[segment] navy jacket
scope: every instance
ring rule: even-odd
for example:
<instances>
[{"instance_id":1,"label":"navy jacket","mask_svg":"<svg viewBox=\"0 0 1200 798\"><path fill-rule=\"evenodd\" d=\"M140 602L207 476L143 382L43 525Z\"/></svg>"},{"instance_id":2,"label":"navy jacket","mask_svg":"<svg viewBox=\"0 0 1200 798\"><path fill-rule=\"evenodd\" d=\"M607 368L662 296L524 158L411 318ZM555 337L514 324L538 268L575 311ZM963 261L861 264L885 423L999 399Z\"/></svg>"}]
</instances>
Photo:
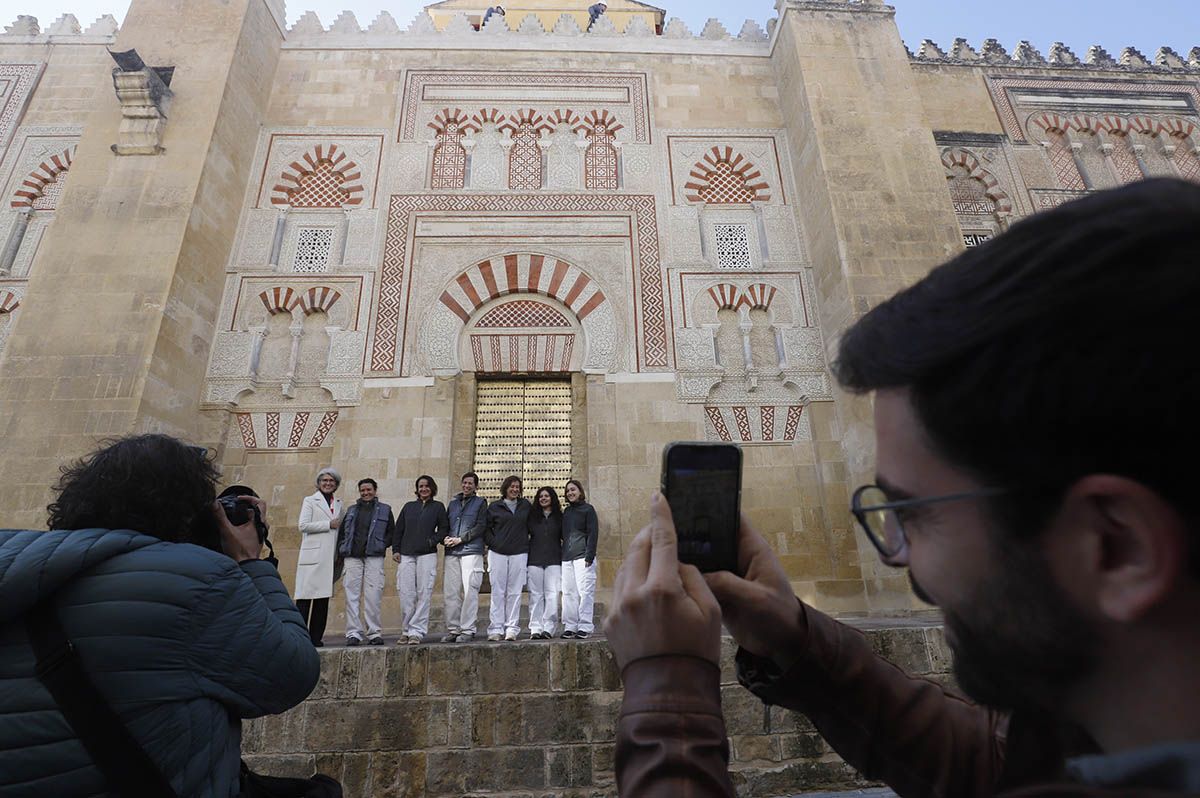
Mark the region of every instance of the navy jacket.
<instances>
[{"instance_id":1,"label":"navy jacket","mask_svg":"<svg viewBox=\"0 0 1200 798\"><path fill-rule=\"evenodd\" d=\"M390 506L377 500L374 515L368 535L366 557L384 557L387 549L391 544L395 525ZM339 552L342 557L351 557L355 527L355 521L362 505L361 499L348 509L339 529Z\"/></svg>"},{"instance_id":2,"label":"navy jacket","mask_svg":"<svg viewBox=\"0 0 1200 798\"><path fill-rule=\"evenodd\" d=\"M51 601L93 681L180 797L227 798L238 795L241 719L279 713L301 703L316 684L321 666L305 626L274 567L265 561L238 562L199 546L166 542L128 530L88 529L47 532L0 530L0 794L82 798L108 794L104 779L34 673L36 658L28 642L24 618L36 602Z\"/></svg>"},{"instance_id":3,"label":"navy jacket","mask_svg":"<svg viewBox=\"0 0 1200 798\"><path fill-rule=\"evenodd\" d=\"M534 506L531 510L528 524L530 539L530 550L527 564L531 567L559 566L562 561L562 513L553 513L547 516L540 507Z\"/></svg>"},{"instance_id":4,"label":"navy jacket","mask_svg":"<svg viewBox=\"0 0 1200 798\"><path fill-rule=\"evenodd\" d=\"M460 492L450 502L448 508L449 531L448 536L461 538L464 543L453 548L445 548L445 555L452 556L476 555L484 553L484 532L487 520L487 500L477 494L466 500Z\"/></svg>"}]
</instances>

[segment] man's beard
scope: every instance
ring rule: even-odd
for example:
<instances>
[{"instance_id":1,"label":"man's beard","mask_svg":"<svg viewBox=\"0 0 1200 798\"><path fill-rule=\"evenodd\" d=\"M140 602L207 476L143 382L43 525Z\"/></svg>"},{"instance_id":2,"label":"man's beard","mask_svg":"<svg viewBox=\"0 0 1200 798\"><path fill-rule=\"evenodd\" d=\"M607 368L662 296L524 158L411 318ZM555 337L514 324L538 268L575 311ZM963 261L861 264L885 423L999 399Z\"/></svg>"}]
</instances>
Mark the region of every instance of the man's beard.
<instances>
[{"instance_id":1,"label":"man's beard","mask_svg":"<svg viewBox=\"0 0 1200 798\"><path fill-rule=\"evenodd\" d=\"M948 642L954 655L954 675L962 690L976 702L1002 710L1059 713L1068 687L1088 675L1095 667L1098 644L1097 635L1082 614L1072 607L1056 585L1044 561L1023 543L1004 542L991 579L981 583L968 603L952 609L943 607ZM914 592L923 600L928 600L927 594L913 581Z\"/></svg>"}]
</instances>

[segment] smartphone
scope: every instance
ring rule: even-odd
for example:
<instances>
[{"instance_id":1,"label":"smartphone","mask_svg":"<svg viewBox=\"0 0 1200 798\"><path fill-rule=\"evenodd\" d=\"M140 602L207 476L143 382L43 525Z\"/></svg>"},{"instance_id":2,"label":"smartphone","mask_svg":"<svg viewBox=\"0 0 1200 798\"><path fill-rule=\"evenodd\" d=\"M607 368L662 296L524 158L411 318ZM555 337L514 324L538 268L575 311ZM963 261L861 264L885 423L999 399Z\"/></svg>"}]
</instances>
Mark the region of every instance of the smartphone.
<instances>
[{"instance_id":1,"label":"smartphone","mask_svg":"<svg viewBox=\"0 0 1200 798\"><path fill-rule=\"evenodd\" d=\"M742 463L742 451L737 445L723 443L673 442L666 447L663 454L662 491L670 506L678 538L678 555L681 562L693 564L702 572L737 571L737 536L740 520L740 498Z\"/></svg>"}]
</instances>

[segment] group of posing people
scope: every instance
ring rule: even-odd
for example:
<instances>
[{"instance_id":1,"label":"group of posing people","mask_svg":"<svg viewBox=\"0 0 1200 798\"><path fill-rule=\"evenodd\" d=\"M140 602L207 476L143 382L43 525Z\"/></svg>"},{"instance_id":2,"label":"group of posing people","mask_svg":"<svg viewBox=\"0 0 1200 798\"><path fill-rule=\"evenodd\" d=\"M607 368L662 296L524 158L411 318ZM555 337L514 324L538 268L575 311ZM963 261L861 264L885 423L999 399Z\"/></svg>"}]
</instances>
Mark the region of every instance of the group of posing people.
<instances>
[{"instance_id":1,"label":"group of posing people","mask_svg":"<svg viewBox=\"0 0 1200 798\"><path fill-rule=\"evenodd\" d=\"M415 499L406 503L397 514L377 497L377 481L366 477L358 482L359 499L348 508L334 495L342 482L339 472L327 467L317 474L317 491L304 499L298 523L303 539L298 560L294 596L316 647L322 645L334 583L340 571L346 595L346 645L383 645L381 605L387 549L398 564L397 587L402 609L402 644L420 644L427 634L440 545L444 552L443 591L446 629L441 642L467 642L475 638L486 554L491 592L487 640L516 640L520 632L520 602L523 589L529 585L529 638L546 640L558 634L560 592L562 605L563 638L585 638L592 633L599 520L579 481L571 478L564 487L565 509L553 487L539 487L532 503L523 496L523 479L514 475L503 480L500 499L490 502L478 494L479 477L471 471L461 477L461 491L446 505L436 499L439 489L433 477L424 474L415 480Z\"/></svg>"}]
</instances>

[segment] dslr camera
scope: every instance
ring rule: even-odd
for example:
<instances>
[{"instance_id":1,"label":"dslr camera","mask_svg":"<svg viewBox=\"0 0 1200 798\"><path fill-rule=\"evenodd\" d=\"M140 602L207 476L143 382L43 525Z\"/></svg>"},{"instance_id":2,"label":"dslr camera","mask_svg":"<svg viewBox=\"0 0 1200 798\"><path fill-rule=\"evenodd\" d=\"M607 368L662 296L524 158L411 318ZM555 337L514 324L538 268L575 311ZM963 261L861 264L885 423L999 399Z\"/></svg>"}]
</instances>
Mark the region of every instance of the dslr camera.
<instances>
[{"instance_id":1,"label":"dslr camera","mask_svg":"<svg viewBox=\"0 0 1200 798\"><path fill-rule=\"evenodd\" d=\"M236 526L241 526L253 519L257 531L260 544L266 543L268 528L262 518L257 506L249 502L241 501L238 496L245 495L256 495L248 490L243 493L222 495L218 500L229 522Z\"/></svg>"}]
</instances>

